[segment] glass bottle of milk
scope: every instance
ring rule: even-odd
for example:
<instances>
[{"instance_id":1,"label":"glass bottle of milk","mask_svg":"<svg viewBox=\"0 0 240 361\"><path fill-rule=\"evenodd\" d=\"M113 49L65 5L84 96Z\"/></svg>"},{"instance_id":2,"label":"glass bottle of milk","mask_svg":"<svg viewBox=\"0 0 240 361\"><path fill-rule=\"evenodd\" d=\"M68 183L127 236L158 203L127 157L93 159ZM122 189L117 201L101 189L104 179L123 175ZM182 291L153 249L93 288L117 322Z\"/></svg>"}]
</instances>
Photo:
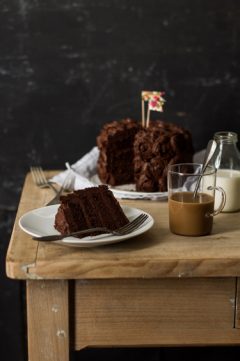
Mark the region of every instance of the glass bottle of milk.
<instances>
[{"instance_id":1,"label":"glass bottle of milk","mask_svg":"<svg viewBox=\"0 0 240 361\"><path fill-rule=\"evenodd\" d=\"M217 169L216 185L221 187L225 190L226 194L226 203L224 207L223 212L232 212L240 210L240 153L237 147L238 135L233 132L222 131L214 134L214 138L218 144L218 148L216 152L215 165ZM220 200L216 191L215 206L217 207Z\"/></svg>"}]
</instances>

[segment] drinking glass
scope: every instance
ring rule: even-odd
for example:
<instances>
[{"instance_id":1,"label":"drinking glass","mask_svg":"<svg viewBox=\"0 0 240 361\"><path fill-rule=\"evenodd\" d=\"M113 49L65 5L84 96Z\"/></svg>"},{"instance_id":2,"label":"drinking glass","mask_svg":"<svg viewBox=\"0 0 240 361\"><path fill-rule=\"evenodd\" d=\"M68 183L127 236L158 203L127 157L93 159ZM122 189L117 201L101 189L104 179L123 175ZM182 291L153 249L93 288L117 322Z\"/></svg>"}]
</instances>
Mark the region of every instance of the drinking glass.
<instances>
[{"instance_id":1,"label":"drinking glass","mask_svg":"<svg viewBox=\"0 0 240 361\"><path fill-rule=\"evenodd\" d=\"M169 216L169 224L171 232L177 234L187 236L202 236L212 233L213 217L220 213L224 206L226 201L225 191L220 187L216 187L216 168L209 164L202 175L202 164L192 163L182 163L169 166L168 173L168 194ZM217 209L214 209L215 190L221 194L221 201ZM199 184L196 194L194 194L197 184Z\"/></svg>"}]
</instances>

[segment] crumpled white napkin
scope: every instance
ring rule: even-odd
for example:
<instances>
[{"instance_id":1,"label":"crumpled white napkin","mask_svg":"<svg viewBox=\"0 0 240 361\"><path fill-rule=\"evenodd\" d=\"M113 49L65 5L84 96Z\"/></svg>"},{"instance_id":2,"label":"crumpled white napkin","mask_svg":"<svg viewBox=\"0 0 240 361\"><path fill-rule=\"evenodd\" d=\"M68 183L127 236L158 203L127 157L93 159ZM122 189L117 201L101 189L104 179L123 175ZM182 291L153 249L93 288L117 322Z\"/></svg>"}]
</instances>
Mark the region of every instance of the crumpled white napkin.
<instances>
[{"instance_id":1,"label":"crumpled white napkin","mask_svg":"<svg viewBox=\"0 0 240 361\"><path fill-rule=\"evenodd\" d=\"M93 175L96 174L96 169L99 152L98 148L94 147L92 150L85 155L79 160L71 166L71 168L64 171L58 174L51 178L51 181L60 185L62 185L65 179L69 174L72 175L72 180L71 185L74 190L90 187L96 186L96 184L90 180Z\"/></svg>"},{"instance_id":2,"label":"crumpled white napkin","mask_svg":"<svg viewBox=\"0 0 240 361\"><path fill-rule=\"evenodd\" d=\"M97 147L93 147L91 151L90 151L70 167L68 165L68 169L58 174L51 178L51 181L60 185L62 185L64 181L67 176L71 175L71 186L73 190L82 189L95 186L100 184L95 182L91 178L96 174L97 162L99 154L99 151ZM167 195L167 192L159 193L155 194L139 192L127 192L125 193L122 189L120 193L117 189L111 188L111 189L116 197L122 199L146 199L157 200L166 199ZM204 149L203 151L196 153L194 157L194 161L198 163L204 154Z\"/></svg>"}]
</instances>

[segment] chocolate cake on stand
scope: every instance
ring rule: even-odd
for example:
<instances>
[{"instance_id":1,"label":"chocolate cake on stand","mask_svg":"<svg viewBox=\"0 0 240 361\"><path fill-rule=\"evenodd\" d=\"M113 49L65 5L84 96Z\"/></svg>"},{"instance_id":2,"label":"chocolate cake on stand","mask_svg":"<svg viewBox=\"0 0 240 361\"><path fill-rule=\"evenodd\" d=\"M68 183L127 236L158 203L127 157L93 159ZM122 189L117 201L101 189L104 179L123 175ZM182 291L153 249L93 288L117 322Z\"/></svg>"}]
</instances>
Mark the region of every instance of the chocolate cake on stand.
<instances>
[{"instance_id":1,"label":"chocolate cake on stand","mask_svg":"<svg viewBox=\"0 0 240 361\"><path fill-rule=\"evenodd\" d=\"M169 164L192 161L193 153L192 137L189 131L178 125L159 120L155 121L150 121L150 110L162 111L164 100L161 92L145 92L142 92L142 121L141 123L131 119L125 119L108 123L104 125L97 139L97 145L99 149L99 157L97 167L98 175L102 183L114 186L131 183L135 183L137 191L144 192L163 192L167 191L167 169ZM144 102L148 102L147 118L145 121Z\"/></svg>"}]
</instances>

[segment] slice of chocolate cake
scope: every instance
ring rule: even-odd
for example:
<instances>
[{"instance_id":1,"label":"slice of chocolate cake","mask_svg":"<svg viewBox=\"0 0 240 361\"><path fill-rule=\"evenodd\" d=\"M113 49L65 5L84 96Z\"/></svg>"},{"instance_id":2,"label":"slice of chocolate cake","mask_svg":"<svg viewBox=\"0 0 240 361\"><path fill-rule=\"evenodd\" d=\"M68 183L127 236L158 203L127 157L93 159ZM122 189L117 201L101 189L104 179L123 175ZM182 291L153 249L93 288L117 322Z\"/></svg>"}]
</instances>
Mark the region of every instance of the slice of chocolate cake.
<instances>
[{"instance_id":1,"label":"slice of chocolate cake","mask_svg":"<svg viewBox=\"0 0 240 361\"><path fill-rule=\"evenodd\" d=\"M124 119L120 121L114 121L104 125L97 139L97 144L100 151L100 154L97 166L98 175L102 183L111 185L113 186L123 184L132 183L134 182L133 153L133 143L135 135L140 128L140 124L131 119Z\"/></svg>"},{"instance_id":2,"label":"slice of chocolate cake","mask_svg":"<svg viewBox=\"0 0 240 361\"><path fill-rule=\"evenodd\" d=\"M105 185L101 185L98 187L92 187L77 191L61 197L61 203L58 209L58 211L55 217L55 228L62 234L73 232L89 228L100 227L106 227L112 230L116 229L128 223L129 221L118 202L111 191Z\"/></svg>"}]
</instances>

